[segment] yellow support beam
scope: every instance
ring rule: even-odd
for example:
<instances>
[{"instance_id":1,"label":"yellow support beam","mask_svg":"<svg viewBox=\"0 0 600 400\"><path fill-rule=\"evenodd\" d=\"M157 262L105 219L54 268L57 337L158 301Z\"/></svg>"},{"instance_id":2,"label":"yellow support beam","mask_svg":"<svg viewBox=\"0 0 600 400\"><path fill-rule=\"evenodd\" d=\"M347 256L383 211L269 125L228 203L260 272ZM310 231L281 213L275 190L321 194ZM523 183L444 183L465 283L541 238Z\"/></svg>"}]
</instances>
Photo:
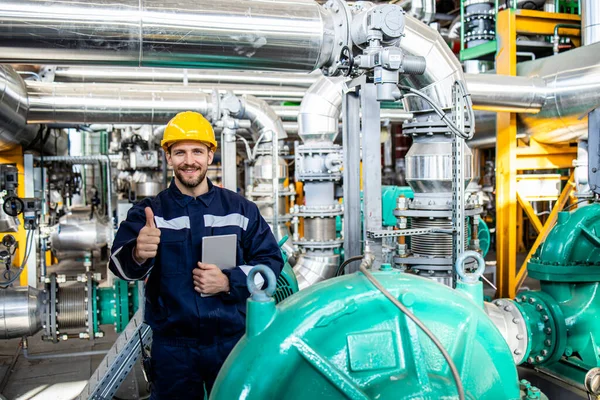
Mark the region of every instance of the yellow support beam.
<instances>
[{"instance_id":1,"label":"yellow support beam","mask_svg":"<svg viewBox=\"0 0 600 400\"><path fill-rule=\"evenodd\" d=\"M558 13L550 13L538 11L520 9L514 10L516 18L516 33L530 35L554 35L554 30L557 24L572 24L577 25L581 23L581 17L578 15ZM558 34L562 37L569 36L576 47L580 45L580 29L570 28L560 28Z\"/></svg>"},{"instance_id":2,"label":"yellow support beam","mask_svg":"<svg viewBox=\"0 0 600 400\"><path fill-rule=\"evenodd\" d=\"M554 206L548 218L542 228L537 238L529 252L518 273L516 279L515 293L517 292L527 276L527 264L540 245L547 237L550 231L554 226L556 222L558 214L563 209L575 187L574 180L574 173L572 173L555 205Z\"/></svg>"},{"instance_id":3,"label":"yellow support beam","mask_svg":"<svg viewBox=\"0 0 600 400\"><path fill-rule=\"evenodd\" d=\"M497 255L498 297L513 297L516 277L517 221L516 171L517 127L516 113L497 113L496 174L496 194L497 238L496 249ZM516 25L515 13L511 10L499 12L497 17L498 47L496 58L496 73L503 75L516 75Z\"/></svg>"},{"instance_id":4,"label":"yellow support beam","mask_svg":"<svg viewBox=\"0 0 600 400\"><path fill-rule=\"evenodd\" d=\"M517 199L522 208L525 212L537 233L541 233L543 225L533 209L530 202L525 199L517 192Z\"/></svg>"},{"instance_id":5,"label":"yellow support beam","mask_svg":"<svg viewBox=\"0 0 600 400\"><path fill-rule=\"evenodd\" d=\"M497 296L513 298L525 272L522 267L517 278L516 256L518 239L517 232L517 170L526 170L572 168L572 161L576 156L576 148L567 145L557 146L543 145L532 140L525 147L517 144L517 125L516 114L506 113L497 113L496 172L496 211L497 215L496 240L498 285ZM576 15L551 13L535 11L506 9L497 14L497 33L496 74L516 76L517 48L517 34L538 35L553 35L556 24L580 24L580 17ZM561 28L560 37L569 36L575 45L579 44L579 29Z\"/></svg>"}]
</instances>

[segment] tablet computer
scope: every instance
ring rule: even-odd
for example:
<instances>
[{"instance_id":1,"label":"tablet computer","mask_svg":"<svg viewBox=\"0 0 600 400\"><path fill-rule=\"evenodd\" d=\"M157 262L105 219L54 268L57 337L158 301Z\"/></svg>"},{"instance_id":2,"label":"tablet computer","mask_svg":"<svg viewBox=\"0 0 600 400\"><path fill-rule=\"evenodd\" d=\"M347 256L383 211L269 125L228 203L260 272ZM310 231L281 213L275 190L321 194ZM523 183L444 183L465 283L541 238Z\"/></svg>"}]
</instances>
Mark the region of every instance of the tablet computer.
<instances>
[{"instance_id":1,"label":"tablet computer","mask_svg":"<svg viewBox=\"0 0 600 400\"><path fill-rule=\"evenodd\" d=\"M208 236L204 237L202 241L202 263L217 265L221 270L234 268L236 266L237 234L228 234L230 235Z\"/></svg>"}]
</instances>

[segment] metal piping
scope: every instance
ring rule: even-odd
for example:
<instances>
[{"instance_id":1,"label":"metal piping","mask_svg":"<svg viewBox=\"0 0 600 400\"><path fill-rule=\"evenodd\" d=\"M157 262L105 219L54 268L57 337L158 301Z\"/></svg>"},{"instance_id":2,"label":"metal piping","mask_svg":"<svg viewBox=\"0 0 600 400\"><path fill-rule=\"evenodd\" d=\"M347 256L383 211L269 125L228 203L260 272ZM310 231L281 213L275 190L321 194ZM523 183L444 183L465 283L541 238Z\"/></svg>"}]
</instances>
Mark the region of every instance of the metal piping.
<instances>
[{"instance_id":1,"label":"metal piping","mask_svg":"<svg viewBox=\"0 0 600 400\"><path fill-rule=\"evenodd\" d=\"M27 124L27 118L29 107L27 90L22 78L9 66L0 64L0 151L7 151L21 144L24 148L32 147L37 150L42 150L47 154L64 153L68 146L68 140L63 132L42 130L38 124Z\"/></svg>"},{"instance_id":2,"label":"metal piping","mask_svg":"<svg viewBox=\"0 0 600 400\"><path fill-rule=\"evenodd\" d=\"M3 39L0 45L0 62L22 64L105 65L193 68L203 67L249 69L310 71L331 63L336 55L334 14L310 0L249 1L223 0L217 2L208 0L181 0L175 3L166 3L161 0L132 0L84 2L75 0L5 0L0 3L0 25Z\"/></svg>"},{"instance_id":3,"label":"metal piping","mask_svg":"<svg viewBox=\"0 0 600 400\"><path fill-rule=\"evenodd\" d=\"M7 288L0 290L0 339L7 339L33 335L42 329L42 323L44 307L42 303L46 301L47 295L36 289L28 286L29 287Z\"/></svg>"},{"instance_id":4,"label":"metal piping","mask_svg":"<svg viewBox=\"0 0 600 400\"><path fill-rule=\"evenodd\" d=\"M546 88L543 80L539 78L520 77L491 74L465 74L468 88L475 109L484 111L507 112L515 112L536 113L540 111L544 104L546 95L545 92Z\"/></svg>"},{"instance_id":5,"label":"metal piping","mask_svg":"<svg viewBox=\"0 0 600 400\"><path fill-rule=\"evenodd\" d=\"M312 74L298 73L256 72L239 71L171 69L167 68L127 68L121 67L117 68L97 67L59 67L49 68L39 74L44 75L56 82L91 83L140 83L155 84L166 83L193 84L231 84L303 87L308 89L321 75L320 70Z\"/></svg>"},{"instance_id":6,"label":"metal piping","mask_svg":"<svg viewBox=\"0 0 600 400\"><path fill-rule=\"evenodd\" d=\"M439 33L413 17L405 16L406 25L404 31L404 36L400 42L399 47L409 55L425 57L427 66L423 75L401 75L400 83L423 91L431 98L444 108L449 108L453 105L452 96L452 88L455 81L459 80L464 81L461 64ZM420 98L412 96L404 99L405 110L412 112L425 112L432 111L430 105Z\"/></svg>"},{"instance_id":7,"label":"metal piping","mask_svg":"<svg viewBox=\"0 0 600 400\"><path fill-rule=\"evenodd\" d=\"M518 116L523 128L518 133L532 137L539 142L552 144L586 139L588 132L588 112L600 105L600 43L596 43L550 57L517 64L517 77L486 74L480 75L466 75L473 102L476 108L499 112L504 111L521 112ZM491 132L495 137L495 126L488 124L489 129L477 124L476 141L483 134L489 137Z\"/></svg>"},{"instance_id":8,"label":"metal piping","mask_svg":"<svg viewBox=\"0 0 600 400\"><path fill-rule=\"evenodd\" d=\"M306 180L304 167L296 166L302 170L297 173L297 179L304 181L305 199L305 213L310 216L304 219L305 226L303 242L294 243L303 250L297 260L294 270L297 276L300 290L333 276L339 262L339 256L334 253L334 249L341 247L341 241L336 241L335 220L336 216L323 216L319 207L314 205L333 206L336 202L334 191L335 179L323 179L318 182ZM327 149L335 151L336 147L333 142L339 131L339 122L343 98L344 78L330 78L323 76L308 89L302 101L298 115L299 138L304 142L301 146L296 147L298 161L303 165L318 171L323 165L327 165L327 157L335 156L336 152L330 152L327 156L317 153L306 158L305 148L313 146L317 149ZM315 242L330 243L319 250L307 245ZM330 172L335 172L333 165ZM295 238L298 233L296 228Z\"/></svg>"},{"instance_id":9,"label":"metal piping","mask_svg":"<svg viewBox=\"0 0 600 400\"><path fill-rule=\"evenodd\" d=\"M287 136L281 120L272 108L263 100L250 95L246 95L241 98L242 108L239 113L231 115L239 119L245 119L251 121L251 129L255 134L255 141L259 136L264 135L260 142L271 142L274 133L278 140L285 140Z\"/></svg>"},{"instance_id":10,"label":"metal piping","mask_svg":"<svg viewBox=\"0 0 600 400\"><path fill-rule=\"evenodd\" d=\"M330 78L323 76L311 86L303 98L298 116L299 136L304 143L317 141L322 142L333 142L339 131L338 127L340 118L343 95L343 86L344 78Z\"/></svg>"},{"instance_id":11,"label":"metal piping","mask_svg":"<svg viewBox=\"0 0 600 400\"><path fill-rule=\"evenodd\" d=\"M399 5L401 7L405 10L412 16L427 24L433 21L436 11L436 0L405 0L399 1L391 1L390 3Z\"/></svg>"},{"instance_id":12,"label":"metal piping","mask_svg":"<svg viewBox=\"0 0 600 400\"><path fill-rule=\"evenodd\" d=\"M534 115L528 114L520 114L519 118L525 127L522 132L544 143L555 143L573 141L587 138L588 128L588 112L600 105L600 42L591 45L578 48L552 57L521 63L517 65L518 76L539 77L544 81L546 88L546 99L540 112Z\"/></svg>"},{"instance_id":13,"label":"metal piping","mask_svg":"<svg viewBox=\"0 0 600 400\"><path fill-rule=\"evenodd\" d=\"M586 46L595 43L600 42L600 5L597 0L581 0L581 29L582 45Z\"/></svg>"},{"instance_id":14,"label":"metal piping","mask_svg":"<svg viewBox=\"0 0 600 400\"><path fill-rule=\"evenodd\" d=\"M176 114L184 109L197 111L207 116L212 109L211 95L204 92L200 88L163 86L158 87L143 85L79 84L50 84L39 82L28 82L28 87L30 107L28 118L28 123L75 123L90 124L94 123L139 124L165 124Z\"/></svg>"}]
</instances>

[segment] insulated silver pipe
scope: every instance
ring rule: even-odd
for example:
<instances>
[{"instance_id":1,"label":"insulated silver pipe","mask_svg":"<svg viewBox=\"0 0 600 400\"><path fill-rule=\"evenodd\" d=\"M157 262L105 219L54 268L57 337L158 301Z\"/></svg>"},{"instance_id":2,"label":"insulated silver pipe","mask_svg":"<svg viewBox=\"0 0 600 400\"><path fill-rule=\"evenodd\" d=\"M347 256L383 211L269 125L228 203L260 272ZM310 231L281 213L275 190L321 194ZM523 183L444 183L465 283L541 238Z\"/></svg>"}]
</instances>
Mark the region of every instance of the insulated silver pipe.
<instances>
[{"instance_id":1,"label":"insulated silver pipe","mask_svg":"<svg viewBox=\"0 0 600 400\"><path fill-rule=\"evenodd\" d=\"M520 77L491 74L465 74L468 90L475 108L479 110L501 112L514 112L535 113L539 112L544 104L546 95L545 90L546 90L544 81L539 78Z\"/></svg>"},{"instance_id":2,"label":"insulated silver pipe","mask_svg":"<svg viewBox=\"0 0 600 400\"><path fill-rule=\"evenodd\" d=\"M8 288L0 290L0 339L8 339L26 336L31 336L38 332L42 327L43 312L44 308L43 303L46 301L47 295L32 287L28 287Z\"/></svg>"},{"instance_id":3,"label":"insulated silver pipe","mask_svg":"<svg viewBox=\"0 0 600 400\"><path fill-rule=\"evenodd\" d=\"M97 0L90 2L75 0L3 0L0 4L0 62L22 64L105 65L193 68L201 67L274 70L291 70L310 71L331 63L334 57L334 21L331 13L312 0L245 1L231 0L180 0L176 2L165 2L161 0Z\"/></svg>"},{"instance_id":4,"label":"insulated silver pipe","mask_svg":"<svg viewBox=\"0 0 600 400\"><path fill-rule=\"evenodd\" d=\"M249 120L251 123L251 129L256 135L255 140L262 135L261 142L267 142L271 141L274 135L279 140L285 140L287 136L281 120L272 108L264 101L253 96L248 95L242 97L241 102L242 108L239 113L233 115L235 118Z\"/></svg>"},{"instance_id":5,"label":"insulated silver pipe","mask_svg":"<svg viewBox=\"0 0 600 400\"><path fill-rule=\"evenodd\" d=\"M433 21L436 11L436 0L403 0L401 1L392 1L390 2L400 6L411 15L427 24Z\"/></svg>"},{"instance_id":6,"label":"insulated silver pipe","mask_svg":"<svg viewBox=\"0 0 600 400\"><path fill-rule=\"evenodd\" d=\"M70 66L65 67L60 66L53 68L49 68L43 73L49 77L53 76L54 82L103 83L138 83L159 84L164 83L195 84L233 84L301 87L308 88L322 75L318 71L312 74L300 73L263 72L209 70L199 70L160 68L129 68L119 67L115 68L90 66L86 67Z\"/></svg>"},{"instance_id":7,"label":"insulated silver pipe","mask_svg":"<svg viewBox=\"0 0 600 400\"><path fill-rule=\"evenodd\" d=\"M514 77L487 74L479 75L466 74L469 89L475 108L491 111L504 111L519 112L518 118L523 128L519 129L519 133L533 138L542 143L558 143L575 141L588 138L588 112L600 105L600 42L549 57L517 64L518 76ZM478 123L474 143L481 139L481 135L495 137L495 126L487 123L487 128ZM482 145L490 144L488 139Z\"/></svg>"},{"instance_id":8,"label":"insulated silver pipe","mask_svg":"<svg viewBox=\"0 0 600 400\"><path fill-rule=\"evenodd\" d=\"M401 40L399 45L408 55L426 57L426 69L423 75L401 75L400 80L401 84L422 90L444 108L452 107L452 88L455 81L460 80L465 81L460 62L445 42L441 35L436 31L413 17L407 15L405 19L406 23L404 31L405 36ZM405 99L405 109L410 112L427 111L432 111L430 105L418 97L411 96Z\"/></svg>"},{"instance_id":9,"label":"insulated silver pipe","mask_svg":"<svg viewBox=\"0 0 600 400\"><path fill-rule=\"evenodd\" d=\"M536 114L519 114L519 120L524 124L524 133L543 143L555 143L573 141L587 138L588 130L588 112L595 108L600 106L600 42L585 46L543 59L521 63L517 65L517 72L518 76L537 77L542 79L546 88L545 102L540 112Z\"/></svg>"},{"instance_id":10,"label":"insulated silver pipe","mask_svg":"<svg viewBox=\"0 0 600 400\"><path fill-rule=\"evenodd\" d=\"M302 101L298 118L299 135L303 142L311 142L318 141L333 142L339 131L338 127L341 111L343 95L343 88L344 78L331 78L323 76L309 88Z\"/></svg>"},{"instance_id":11,"label":"insulated silver pipe","mask_svg":"<svg viewBox=\"0 0 600 400\"><path fill-rule=\"evenodd\" d=\"M585 46L595 43L600 42L600 3L596 0L581 0L581 26L582 30L581 34L582 40L582 44Z\"/></svg>"},{"instance_id":12,"label":"insulated silver pipe","mask_svg":"<svg viewBox=\"0 0 600 400\"><path fill-rule=\"evenodd\" d=\"M18 74L9 66L0 65L0 151L9 150L20 144L26 145L32 142L38 134L39 129L39 125L27 125L27 115L29 107L27 92L24 82Z\"/></svg>"},{"instance_id":13,"label":"insulated silver pipe","mask_svg":"<svg viewBox=\"0 0 600 400\"><path fill-rule=\"evenodd\" d=\"M178 86L121 85L101 84L57 84L38 82L28 82L28 87L30 107L27 119L29 123L80 123L84 124L101 123L130 124L165 124L175 115L182 110L193 110L207 116L212 109L212 102L211 95L198 88Z\"/></svg>"},{"instance_id":14,"label":"insulated silver pipe","mask_svg":"<svg viewBox=\"0 0 600 400\"><path fill-rule=\"evenodd\" d=\"M29 107L27 89L22 79L10 66L0 65L0 151L7 151L21 144L24 148L32 147L38 150L42 150L47 154L63 154L68 146L68 140L65 133L59 130L47 131L40 130L40 126L36 124L27 124L27 118Z\"/></svg>"}]
</instances>

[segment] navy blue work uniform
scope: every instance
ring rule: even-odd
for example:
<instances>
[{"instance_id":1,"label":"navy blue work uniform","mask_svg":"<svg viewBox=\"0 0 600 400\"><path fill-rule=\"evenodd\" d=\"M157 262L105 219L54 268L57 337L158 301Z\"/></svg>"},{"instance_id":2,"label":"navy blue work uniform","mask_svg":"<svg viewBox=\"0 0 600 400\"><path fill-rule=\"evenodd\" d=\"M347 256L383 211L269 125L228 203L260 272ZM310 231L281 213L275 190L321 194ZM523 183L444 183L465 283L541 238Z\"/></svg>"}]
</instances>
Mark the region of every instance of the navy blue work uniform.
<instances>
[{"instance_id":1,"label":"navy blue work uniform","mask_svg":"<svg viewBox=\"0 0 600 400\"><path fill-rule=\"evenodd\" d=\"M208 192L196 198L183 194L172 181L170 186L153 199L146 199L132 207L118 230L111 253L110 268L120 279L139 280L149 276L146 286L146 300L145 319L153 331L152 359L153 375L152 399L203 399L203 383L209 392L222 364L245 330L246 301L249 296L246 284L247 274L253 265L263 264L271 268L278 277L284 264L279 248L269 226L261 216L256 205L236 193L215 186L208 180ZM237 267L222 272L229 277L230 292L204 298L194 290L192 271L202 259L202 237L226 234L237 234ZM132 258L138 234L146 222L145 207L151 207L155 216L155 225L162 231L156 257L140 265Z\"/></svg>"}]
</instances>

